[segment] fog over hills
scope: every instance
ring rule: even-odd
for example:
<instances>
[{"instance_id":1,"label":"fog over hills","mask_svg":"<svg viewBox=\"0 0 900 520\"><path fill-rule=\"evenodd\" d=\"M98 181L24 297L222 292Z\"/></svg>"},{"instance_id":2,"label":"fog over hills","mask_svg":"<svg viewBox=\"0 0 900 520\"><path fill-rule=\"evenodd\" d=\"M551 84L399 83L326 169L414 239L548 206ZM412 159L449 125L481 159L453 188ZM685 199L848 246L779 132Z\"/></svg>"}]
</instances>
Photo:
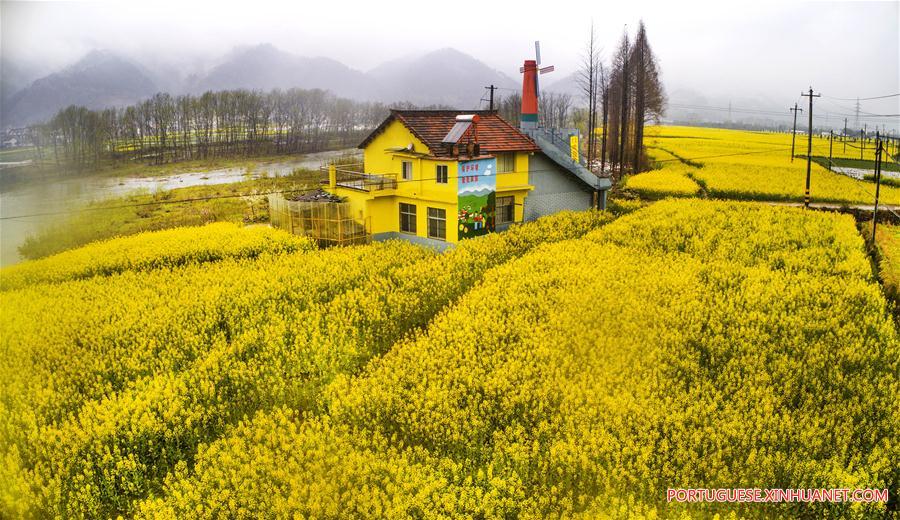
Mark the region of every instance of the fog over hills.
<instances>
[{"instance_id":1,"label":"fog over hills","mask_svg":"<svg viewBox=\"0 0 900 520\"><path fill-rule=\"evenodd\" d=\"M299 56L279 50L270 44L262 44L254 47L235 49L219 63L203 76L197 76L186 86L188 91L198 93L207 91L244 88L257 90L286 89L294 87L308 89L318 88L327 90L338 96L361 100L377 100L381 98L380 92L376 84L366 75L330 58Z\"/></svg>"},{"instance_id":2,"label":"fog over hills","mask_svg":"<svg viewBox=\"0 0 900 520\"><path fill-rule=\"evenodd\" d=\"M402 100L421 105L438 104L467 108L476 108L483 94L485 86L492 84L504 88L515 88L520 86L513 79L499 71L495 70L473 57L451 48L444 48L420 56L399 59L382 64L370 71L369 75L377 81L394 100Z\"/></svg>"},{"instance_id":3,"label":"fog over hills","mask_svg":"<svg viewBox=\"0 0 900 520\"><path fill-rule=\"evenodd\" d=\"M242 88L266 91L278 88L324 89L338 96L356 100L388 103L409 102L419 106L440 105L462 108L485 108L485 86L493 84L503 89L496 95L503 97L521 88L521 77L512 77L491 67L476 57L448 47L384 62L367 71L352 68L337 60L326 57L310 57L285 51L270 44L234 47L230 52L216 57L157 55L145 62L106 50L92 50L74 63L48 74L47 67L32 63L26 65L3 57L0 95L0 129L46 121L62 108L75 104L94 109L132 104L160 92L179 94ZM731 123L763 126L790 125L791 113L782 92L755 92L745 89L731 98L691 86L669 77L664 66L662 71L669 102L665 122L726 124ZM815 118L815 126L841 128L844 117L848 117L850 127L862 127L863 120L854 125L854 102L820 98ZM578 72L540 77L542 91L569 94L574 105L582 105L584 96L578 83ZM897 113L897 98L865 102L862 110L874 113ZM869 119L869 126L887 122L883 119ZM798 127L806 127L804 121L798 121Z\"/></svg>"},{"instance_id":4,"label":"fog over hills","mask_svg":"<svg viewBox=\"0 0 900 520\"><path fill-rule=\"evenodd\" d=\"M218 60L181 77L173 66L156 63L148 67L109 51L93 51L72 65L34 81L3 99L2 127L30 124L49 119L60 109L73 104L82 105L92 109L127 105L144 99L159 91L177 94L233 89L264 90L297 88L326 90L338 96L364 101L409 102L422 106L439 104L465 108L477 108L485 86L492 84L505 88L518 88L517 82L473 57L451 48L445 48L424 54L386 62L367 72L356 70L328 57L307 57L285 52L269 44L236 48Z\"/></svg>"},{"instance_id":5,"label":"fog over hills","mask_svg":"<svg viewBox=\"0 0 900 520\"><path fill-rule=\"evenodd\" d=\"M158 89L143 68L137 64L108 51L94 50L75 63L59 71L36 80L26 87L4 98L2 114L4 126L33 123L48 120L60 109L70 105L81 105L93 109L131 104L151 95Z\"/></svg>"}]
</instances>

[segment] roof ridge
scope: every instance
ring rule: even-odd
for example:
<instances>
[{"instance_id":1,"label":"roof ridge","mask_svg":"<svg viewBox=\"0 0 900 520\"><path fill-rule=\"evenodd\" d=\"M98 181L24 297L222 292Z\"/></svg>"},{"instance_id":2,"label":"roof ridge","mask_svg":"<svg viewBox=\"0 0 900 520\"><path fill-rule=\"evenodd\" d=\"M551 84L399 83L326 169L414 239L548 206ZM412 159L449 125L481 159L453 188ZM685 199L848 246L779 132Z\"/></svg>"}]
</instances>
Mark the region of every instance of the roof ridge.
<instances>
[{"instance_id":1,"label":"roof ridge","mask_svg":"<svg viewBox=\"0 0 900 520\"><path fill-rule=\"evenodd\" d=\"M485 110L417 109L391 109L389 116L358 146L364 148L393 121L397 120L417 139L423 143L433 155L442 156L451 153L445 150L442 140L453 127L456 116L467 114L479 115L482 119L477 123L479 140L482 144L482 149L498 153L514 151L539 151L540 148L533 139L499 115L497 111Z\"/></svg>"}]
</instances>

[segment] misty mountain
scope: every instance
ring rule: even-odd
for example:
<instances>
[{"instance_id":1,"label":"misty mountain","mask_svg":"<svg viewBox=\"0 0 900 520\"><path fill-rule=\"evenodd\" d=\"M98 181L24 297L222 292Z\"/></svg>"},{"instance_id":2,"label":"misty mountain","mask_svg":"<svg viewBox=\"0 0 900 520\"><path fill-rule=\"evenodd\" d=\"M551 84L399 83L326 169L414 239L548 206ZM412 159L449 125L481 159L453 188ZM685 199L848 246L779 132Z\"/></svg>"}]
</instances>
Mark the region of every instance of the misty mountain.
<instances>
[{"instance_id":1,"label":"misty mountain","mask_svg":"<svg viewBox=\"0 0 900 520\"><path fill-rule=\"evenodd\" d=\"M350 68L335 60L323 57L308 58L282 51L269 44L263 44L251 47L235 49L223 61L201 77L195 76L188 87L189 91L198 93L210 90L227 90L241 88L268 91L276 88L285 89L296 87L306 89L320 88L329 91L338 96L361 100L374 100L380 98L377 86L364 73Z\"/></svg>"},{"instance_id":2,"label":"misty mountain","mask_svg":"<svg viewBox=\"0 0 900 520\"><path fill-rule=\"evenodd\" d=\"M753 124L763 126L773 126L789 122L792 116L785 106L774 97L760 93L729 98L718 96L709 97L695 90L680 86L674 88L668 95L668 106L664 120L675 122L727 124L734 123Z\"/></svg>"},{"instance_id":3,"label":"misty mountain","mask_svg":"<svg viewBox=\"0 0 900 520\"><path fill-rule=\"evenodd\" d=\"M579 83L580 72L574 72L555 81L550 81L544 77L541 78L541 85L542 91L563 94L569 94L572 98L575 104L587 104L584 100L585 96Z\"/></svg>"},{"instance_id":4,"label":"misty mountain","mask_svg":"<svg viewBox=\"0 0 900 520\"><path fill-rule=\"evenodd\" d=\"M73 104L95 109L130 104L152 95L156 90L154 83L140 66L110 52L95 50L74 64L62 70L39 79L4 100L2 113L4 126L29 124L50 119L60 109Z\"/></svg>"},{"instance_id":5,"label":"misty mountain","mask_svg":"<svg viewBox=\"0 0 900 520\"><path fill-rule=\"evenodd\" d=\"M323 57L309 58L282 51L269 44L236 48L211 67L196 66L197 72L186 77L179 73L177 67L162 60L148 67L107 51L93 51L71 66L41 78L11 95L17 84L9 83L4 69L4 97L2 105L2 127L18 126L47 120L67 105L78 104L94 109L126 105L141 101L160 91L176 94L234 89L271 90L277 88L320 88L339 96L363 101L410 102L420 106L441 105L476 109L485 95L484 86L492 84L502 88L519 90L518 82L469 55L447 48L414 57L387 62L366 73L351 68L333 59ZM9 79L14 80L20 76L11 75Z\"/></svg>"},{"instance_id":6,"label":"misty mountain","mask_svg":"<svg viewBox=\"0 0 900 520\"><path fill-rule=\"evenodd\" d=\"M0 101L8 99L14 94L23 88L27 86L36 79L46 74L46 72L40 73L39 67L9 60L5 55L0 58Z\"/></svg>"},{"instance_id":7,"label":"misty mountain","mask_svg":"<svg viewBox=\"0 0 900 520\"><path fill-rule=\"evenodd\" d=\"M491 84L504 88L517 89L519 85L506 75L490 67L473 57L451 48L446 48L415 57L396 60L385 63L369 71L369 75L380 84L389 101L408 101L420 105L440 104L463 108L477 108L485 92L484 87Z\"/></svg>"}]
</instances>

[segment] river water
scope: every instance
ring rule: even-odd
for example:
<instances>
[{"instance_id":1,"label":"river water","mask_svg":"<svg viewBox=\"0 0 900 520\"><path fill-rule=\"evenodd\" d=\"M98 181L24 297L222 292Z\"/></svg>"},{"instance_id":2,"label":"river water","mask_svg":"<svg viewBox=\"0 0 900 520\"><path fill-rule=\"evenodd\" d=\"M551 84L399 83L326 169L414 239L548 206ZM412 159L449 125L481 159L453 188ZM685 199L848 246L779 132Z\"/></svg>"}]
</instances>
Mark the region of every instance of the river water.
<instances>
[{"instance_id":1,"label":"river water","mask_svg":"<svg viewBox=\"0 0 900 520\"><path fill-rule=\"evenodd\" d=\"M255 164L250 173L243 167L225 168L186 172L157 176L143 176L137 175L121 177L100 174L58 179L16 183L6 188L0 188L0 248L0 266L7 266L22 261L17 249L29 236L38 232L42 227L63 221L67 215L34 215L44 213L57 213L77 210L91 202L123 196L135 192L153 192L200 185L233 183L263 176L284 176L299 168L316 169L329 159L350 153L357 153L356 148L302 155L287 161ZM97 212L98 218L102 218L102 212Z\"/></svg>"}]
</instances>

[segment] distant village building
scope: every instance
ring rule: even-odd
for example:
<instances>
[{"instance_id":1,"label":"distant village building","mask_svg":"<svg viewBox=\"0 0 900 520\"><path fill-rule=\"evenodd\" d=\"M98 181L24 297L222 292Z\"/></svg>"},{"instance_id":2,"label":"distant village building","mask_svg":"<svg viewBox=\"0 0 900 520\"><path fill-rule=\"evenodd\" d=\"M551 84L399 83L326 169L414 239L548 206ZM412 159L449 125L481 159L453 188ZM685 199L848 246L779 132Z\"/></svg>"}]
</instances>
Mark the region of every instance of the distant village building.
<instances>
[{"instance_id":1,"label":"distant village building","mask_svg":"<svg viewBox=\"0 0 900 520\"><path fill-rule=\"evenodd\" d=\"M346 212L376 240L399 238L440 248L467 238L505 229L511 225L563 210L586 210L593 207L604 208L611 182L590 172L578 158L578 132L570 129L548 129L537 126L536 69L533 61L525 63L521 131L501 118L496 111L429 110L394 110L359 146L363 151L363 168L351 166L330 166L327 190L345 200Z\"/></svg>"},{"instance_id":2,"label":"distant village building","mask_svg":"<svg viewBox=\"0 0 900 520\"><path fill-rule=\"evenodd\" d=\"M32 143L32 138L31 129L26 127L22 127L18 128L11 128L6 130L3 135L2 142L2 148L13 148L26 146L30 146Z\"/></svg>"}]
</instances>

